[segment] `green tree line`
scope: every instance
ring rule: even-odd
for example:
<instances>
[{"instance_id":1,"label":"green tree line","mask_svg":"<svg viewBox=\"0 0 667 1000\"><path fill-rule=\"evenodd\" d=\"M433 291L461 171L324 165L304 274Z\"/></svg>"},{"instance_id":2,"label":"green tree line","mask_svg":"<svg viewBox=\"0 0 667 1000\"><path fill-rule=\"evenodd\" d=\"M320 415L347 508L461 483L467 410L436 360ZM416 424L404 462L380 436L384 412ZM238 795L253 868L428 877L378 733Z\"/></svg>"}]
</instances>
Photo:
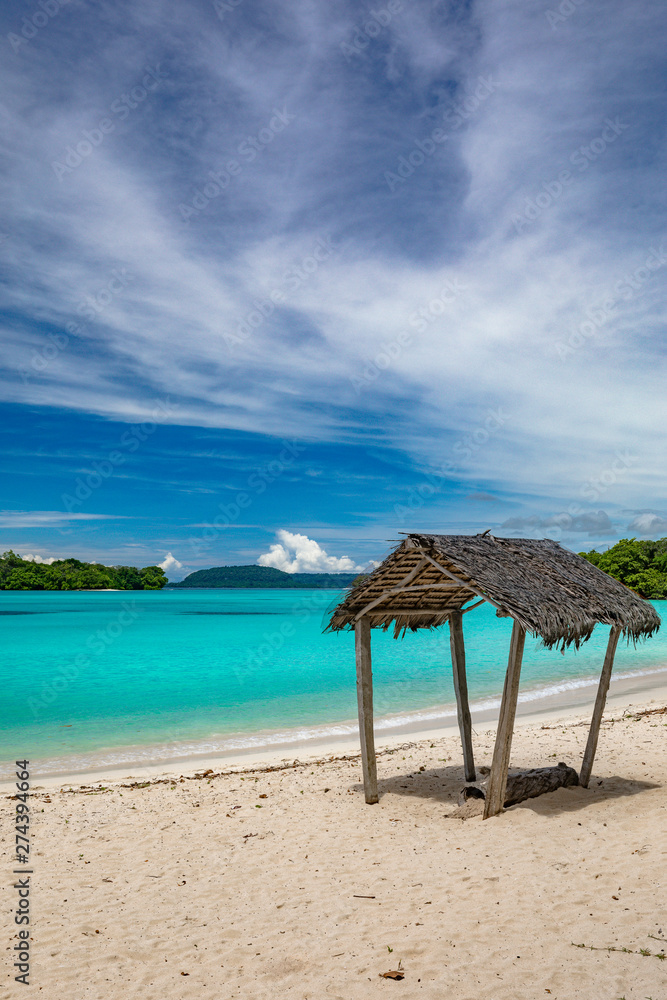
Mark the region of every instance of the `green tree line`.
<instances>
[{"instance_id":1,"label":"green tree line","mask_svg":"<svg viewBox=\"0 0 667 1000\"><path fill-rule=\"evenodd\" d=\"M86 563L73 558L58 560L50 565L26 561L10 549L0 557L0 590L95 590L108 589L131 590L159 590L168 582L165 572L158 566L149 566L141 569L125 566L108 567L97 563Z\"/></svg>"},{"instance_id":2,"label":"green tree line","mask_svg":"<svg viewBox=\"0 0 667 1000\"><path fill-rule=\"evenodd\" d=\"M667 537L655 541L631 539L621 540L602 554L594 550L578 553L608 574L616 578L644 598L658 600L667 599Z\"/></svg>"}]
</instances>

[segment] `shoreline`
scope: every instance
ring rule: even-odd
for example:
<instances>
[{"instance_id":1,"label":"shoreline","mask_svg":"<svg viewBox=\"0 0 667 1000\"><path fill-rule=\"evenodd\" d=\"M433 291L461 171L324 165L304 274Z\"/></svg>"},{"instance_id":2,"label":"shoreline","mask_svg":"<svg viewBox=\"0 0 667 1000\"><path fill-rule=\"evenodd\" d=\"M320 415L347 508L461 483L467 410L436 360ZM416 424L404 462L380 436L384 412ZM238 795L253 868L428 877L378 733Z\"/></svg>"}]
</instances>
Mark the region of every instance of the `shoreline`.
<instances>
[{"instance_id":1,"label":"shoreline","mask_svg":"<svg viewBox=\"0 0 667 1000\"><path fill-rule=\"evenodd\" d=\"M211 748L196 752L183 752L182 745L157 744L125 748L131 758L111 763L95 763L40 772L38 759L32 765L34 788L54 788L68 785L154 779L211 769L218 771L247 769L256 764L270 766L297 758L306 761L343 754L359 754L359 744L356 720L324 727L327 733L309 738L298 737L298 731L278 732L276 742L233 747L223 750ZM531 692L523 692L525 697L518 705L515 729L519 730L536 724L590 722L598 682L596 678L555 694L530 698ZM428 741L458 734L456 711L448 706L445 710L434 709L416 713L406 722L392 722L392 717L376 718L375 740L378 751L408 740ZM605 711L605 717L621 709L667 705L667 666L637 675L612 678ZM474 729L495 730L500 697L470 705ZM0 793L10 791L14 784L9 777L0 779ZM342 730L333 735L331 729Z\"/></svg>"}]
</instances>

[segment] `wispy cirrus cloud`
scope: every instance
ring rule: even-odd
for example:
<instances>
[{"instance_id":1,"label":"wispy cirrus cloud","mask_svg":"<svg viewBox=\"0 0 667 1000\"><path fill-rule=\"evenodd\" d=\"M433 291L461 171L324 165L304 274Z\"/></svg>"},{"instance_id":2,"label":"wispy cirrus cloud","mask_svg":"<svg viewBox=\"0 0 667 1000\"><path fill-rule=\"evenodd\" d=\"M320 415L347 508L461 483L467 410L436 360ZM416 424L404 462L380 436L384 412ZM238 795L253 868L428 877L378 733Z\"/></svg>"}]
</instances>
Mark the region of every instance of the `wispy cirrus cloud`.
<instances>
[{"instance_id":1,"label":"wispy cirrus cloud","mask_svg":"<svg viewBox=\"0 0 667 1000\"><path fill-rule=\"evenodd\" d=\"M0 511L0 528L37 528L42 527L47 528L56 527L79 521L101 521L125 519L125 515L112 515L89 513L69 513L62 511Z\"/></svg>"},{"instance_id":2,"label":"wispy cirrus cloud","mask_svg":"<svg viewBox=\"0 0 667 1000\"><path fill-rule=\"evenodd\" d=\"M64 6L27 46L8 50L0 68L2 126L10 144L0 192L4 205L2 255L5 272L0 399L26 407L46 406L123 421L147 420L150 400L167 395L178 401L171 425L304 438L313 444L380 445L405 461L407 478L432 467L495 406L511 415L502 431L456 475L465 489L520 494L528 517L547 518L621 448L632 447L637 462L614 493L614 503L636 508L666 495L663 421L665 269L647 265L663 252L664 135L659 101L666 13L658 4L640 0L630 20L623 0L590 0L553 31L546 2L528 6L485 0L469 6L415 1L391 19L359 56L348 60L341 49L365 22L355 4L302 0L232 5L222 20L205 0L180 6L156 0L148 22L143 10L122 0L110 7ZM226 340L279 288L288 293L230 353ZM384 175L416 150L426 151L418 165L390 190ZM360 394L353 381L374 358L390 360ZM338 248L314 270L308 264L321 238ZM438 507L438 494L428 509L462 524L466 510ZM81 160L69 173L54 169L70 147ZM215 173L230 179L216 196L204 192ZM16 31L16 16L0 11L2 33ZM140 96L149 68L160 85ZM483 101L474 97L482 79L494 81ZM465 293L443 302L443 287L465 288ZM287 124L267 139L278 110ZM293 268L306 267L307 280L294 283ZM206 206L185 217L179 206L201 204ZM429 151L436 127L448 134ZM103 117L114 125L97 143ZM408 343L395 359L386 345Z\"/></svg>"}]
</instances>

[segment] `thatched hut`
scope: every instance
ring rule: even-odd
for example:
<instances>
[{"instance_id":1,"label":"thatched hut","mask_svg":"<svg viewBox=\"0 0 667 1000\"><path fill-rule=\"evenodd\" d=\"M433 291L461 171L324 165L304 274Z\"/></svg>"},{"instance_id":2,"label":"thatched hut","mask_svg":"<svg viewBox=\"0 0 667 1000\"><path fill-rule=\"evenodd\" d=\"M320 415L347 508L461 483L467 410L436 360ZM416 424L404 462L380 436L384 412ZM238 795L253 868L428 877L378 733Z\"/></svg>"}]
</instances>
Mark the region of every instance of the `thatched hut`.
<instances>
[{"instance_id":1,"label":"thatched hut","mask_svg":"<svg viewBox=\"0 0 667 1000\"><path fill-rule=\"evenodd\" d=\"M598 622L611 627L589 735L579 779L585 787L589 781L617 643L621 635L634 642L652 635L660 627L660 619L652 605L581 557L550 540L496 538L487 532L474 536L453 536L410 533L371 575L351 590L333 613L326 630L354 629L356 637L357 688L365 797L368 804L378 801L373 725L370 629L393 627L396 639L408 629L436 628L448 621L458 716L467 782L475 780L462 622L464 615L486 601L495 607L497 616L513 618L512 636L492 766L485 799L485 818L503 810L522 659L526 632L541 638L547 648L578 646L587 640Z\"/></svg>"}]
</instances>

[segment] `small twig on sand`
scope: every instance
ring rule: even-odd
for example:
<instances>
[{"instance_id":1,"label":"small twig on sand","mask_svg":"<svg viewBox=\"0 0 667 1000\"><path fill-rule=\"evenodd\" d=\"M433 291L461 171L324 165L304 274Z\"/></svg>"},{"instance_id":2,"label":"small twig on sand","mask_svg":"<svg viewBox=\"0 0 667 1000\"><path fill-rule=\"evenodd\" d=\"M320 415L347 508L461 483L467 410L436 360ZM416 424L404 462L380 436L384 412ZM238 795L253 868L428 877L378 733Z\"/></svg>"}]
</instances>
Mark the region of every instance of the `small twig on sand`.
<instances>
[{"instance_id":1,"label":"small twig on sand","mask_svg":"<svg viewBox=\"0 0 667 1000\"><path fill-rule=\"evenodd\" d=\"M637 954L646 957L654 957L664 961L667 957L663 949L660 953L652 953L647 949L643 949L635 950L624 947L619 948L614 946L601 947L593 946L589 946L584 943L579 944L572 942L570 943L575 947L587 950L595 950L611 952L616 952L630 954Z\"/></svg>"}]
</instances>

